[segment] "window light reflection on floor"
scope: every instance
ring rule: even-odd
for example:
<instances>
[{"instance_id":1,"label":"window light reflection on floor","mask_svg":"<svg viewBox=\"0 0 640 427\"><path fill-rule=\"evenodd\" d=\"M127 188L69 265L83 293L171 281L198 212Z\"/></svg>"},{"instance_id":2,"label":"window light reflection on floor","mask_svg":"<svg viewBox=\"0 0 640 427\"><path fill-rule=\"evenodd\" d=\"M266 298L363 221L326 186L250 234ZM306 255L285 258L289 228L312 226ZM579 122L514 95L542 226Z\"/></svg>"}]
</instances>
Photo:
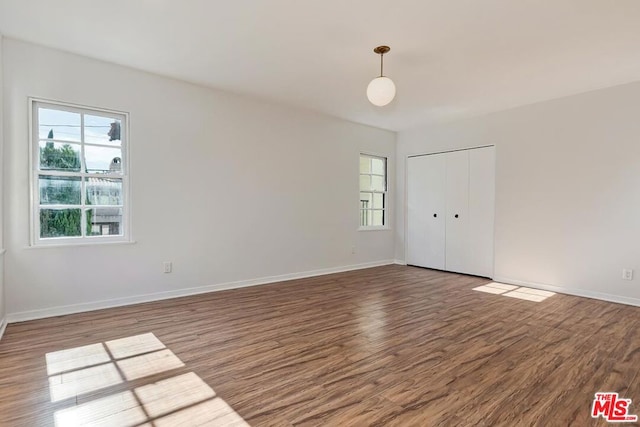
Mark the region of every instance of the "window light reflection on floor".
<instances>
[{"instance_id":1,"label":"window light reflection on floor","mask_svg":"<svg viewBox=\"0 0 640 427\"><path fill-rule=\"evenodd\" d=\"M56 402L88 393L119 384L123 382L122 378L116 367L111 363L100 365L51 376L49 378L50 397L52 402Z\"/></svg>"},{"instance_id":2,"label":"window light reflection on floor","mask_svg":"<svg viewBox=\"0 0 640 427\"><path fill-rule=\"evenodd\" d=\"M105 344L114 359L120 359L164 349L165 345L152 333L143 334L105 342Z\"/></svg>"},{"instance_id":3,"label":"window light reflection on floor","mask_svg":"<svg viewBox=\"0 0 640 427\"><path fill-rule=\"evenodd\" d=\"M56 427L66 427L98 424L108 426L132 426L147 422L147 417L132 391L125 391L114 394L83 404L66 409L57 411L54 416Z\"/></svg>"},{"instance_id":4,"label":"window light reflection on floor","mask_svg":"<svg viewBox=\"0 0 640 427\"><path fill-rule=\"evenodd\" d=\"M134 392L145 409L145 412L152 418L158 417L206 400L215 397L215 392L198 376L194 372L189 373L177 376L155 383L136 388Z\"/></svg>"},{"instance_id":5,"label":"window light reflection on floor","mask_svg":"<svg viewBox=\"0 0 640 427\"><path fill-rule=\"evenodd\" d=\"M159 340L153 334L149 333L101 343L64 350L47 354L45 358L49 375L51 401L69 405L54 414L55 427L87 425L116 426L151 426L200 425L248 427L248 423L221 398L194 371L157 380L159 374L173 375L169 371L185 367L184 363ZM123 390L129 381L142 379L153 375L155 382L143 385L138 381L136 388ZM88 394L100 390L102 394L93 398ZM115 387L110 395L108 387ZM86 402L77 405L78 400Z\"/></svg>"},{"instance_id":6,"label":"window light reflection on floor","mask_svg":"<svg viewBox=\"0 0 640 427\"><path fill-rule=\"evenodd\" d=\"M250 426L198 376L192 372L161 381L101 398L76 406L55 412L55 427L63 427L84 425L132 426L136 425L155 426L195 425L234 426Z\"/></svg>"},{"instance_id":7,"label":"window light reflection on floor","mask_svg":"<svg viewBox=\"0 0 640 427\"><path fill-rule=\"evenodd\" d=\"M116 340L58 351L46 354L47 371L49 375L49 388L51 401L55 402L79 396L119 384L127 380L132 380L182 367L185 365L151 333L147 333Z\"/></svg>"},{"instance_id":8,"label":"window light reflection on floor","mask_svg":"<svg viewBox=\"0 0 640 427\"><path fill-rule=\"evenodd\" d=\"M115 363L124 376L126 380L130 381L152 375L170 370L179 368L185 365L174 353L167 349L121 360Z\"/></svg>"},{"instance_id":9,"label":"window light reflection on floor","mask_svg":"<svg viewBox=\"0 0 640 427\"><path fill-rule=\"evenodd\" d=\"M505 284L493 282L472 289L474 290L486 293L502 295L514 298L535 302L541 302L556 294L553 292Z\"/></svg>"},{"instance_id":10,"label":"window light reflection on floor","mask_svg":"<svg viewBox=\"0 0 640 427\"><path fill-rule=\"evenodd\" d=\"M47 374L52 375L105 363L110 361L110 357L103 345L99 343L46 354Z\"/></svg>"},{"instance_id":11,"label":"window light reflection on floor","mask_svg":"<svg viewBox=\"0 0 640 427\"><path fill-rule=\"evenodd\" d=\"M172 427L185 425L204 425L220 427L249 427L251 426L222 399L217 397L163 417L156 419L151 423L144 425L150 427Z\"/></svg>"}]
</instances>

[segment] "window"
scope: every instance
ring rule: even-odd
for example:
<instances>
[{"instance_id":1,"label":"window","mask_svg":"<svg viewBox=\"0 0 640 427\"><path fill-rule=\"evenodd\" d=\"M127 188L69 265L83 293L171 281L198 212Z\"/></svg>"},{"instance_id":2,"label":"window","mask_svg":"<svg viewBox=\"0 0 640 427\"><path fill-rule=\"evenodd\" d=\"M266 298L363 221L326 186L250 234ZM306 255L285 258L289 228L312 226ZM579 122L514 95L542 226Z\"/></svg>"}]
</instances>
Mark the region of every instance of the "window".
<instances>
[{"instance_id":1,"label":"window","mask_svg":"<svg viewBox=\"0 0 640 427\"><path fill-rule=\"evenodd\" d=\"M385 227L387 223L386 206L387 200L387 158L361 154L360 157L360 228L376 228Z\"/></svg>"},{"instance_id":2,"label":"window","mask_svg":"<svg viewBox=\"0 0 640 427\"><path fill-rule=\"evenodd\" d=\"M127 114L35 100L31 100L32 114L32 210L33 214L32 241L33 245L122 241L128 240L128 195Z\"/></svg>"}]
</instances>

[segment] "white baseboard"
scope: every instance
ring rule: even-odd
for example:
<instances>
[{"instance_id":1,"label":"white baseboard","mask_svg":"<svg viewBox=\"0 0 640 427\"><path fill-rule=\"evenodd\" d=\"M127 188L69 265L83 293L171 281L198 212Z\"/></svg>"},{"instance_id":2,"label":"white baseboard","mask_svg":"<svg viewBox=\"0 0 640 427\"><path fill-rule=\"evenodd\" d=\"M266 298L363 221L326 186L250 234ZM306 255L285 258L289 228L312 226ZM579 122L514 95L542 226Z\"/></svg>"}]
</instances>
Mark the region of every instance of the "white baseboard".
<instances>
[{"instance_id":1,"label":"white baseboard","mask_svg":"<svg viewBox=\"0 0 640 427\"><path fill-rule=\"evenodd\" d=\"M4 318L0 320L0 338L1 340L6 329L8 323L6 318Z\"/></svg>"},{"instance_id":2,"label":"white baseboard","mask_svg":"<svg viewBox=\"0 0 640 427\"><path fill-rule=\"evenodd\" d=\"M404 260L400 260L396 259L392 262L397 265L401 265L405 266L407 265L405 261Z\"/></svg>"},{"instance_id":3,"label":"white baseboard","mask_svg":"<svg viewBox=\"0 0 640 427\"><path fill-rule=\"evenodd\" d=\"M148 302L231 289L268 284L283 281L313 277L380 266L393 264L395 260L383 260L373 262L330 268L309 271L240 281L224 283L206 286L189 288L113 299L34 310L7 314L6 323L12 323L38 319L110 308Z\"/></svg>"},{"instance_id":4,"label":"white baseboard","mask_svg":"<svg viewBox=\"0 0 640 427\"><path fill-rule=\"evenodd\" d=\"M502 283L528 287L581 297L602 300L617 303L635 306L640 306L640 299L609 294L599 292L580 289L560 287L558 286L525 281L503 277L494 277L494 281Z\"/></svg>"}]
</instances>

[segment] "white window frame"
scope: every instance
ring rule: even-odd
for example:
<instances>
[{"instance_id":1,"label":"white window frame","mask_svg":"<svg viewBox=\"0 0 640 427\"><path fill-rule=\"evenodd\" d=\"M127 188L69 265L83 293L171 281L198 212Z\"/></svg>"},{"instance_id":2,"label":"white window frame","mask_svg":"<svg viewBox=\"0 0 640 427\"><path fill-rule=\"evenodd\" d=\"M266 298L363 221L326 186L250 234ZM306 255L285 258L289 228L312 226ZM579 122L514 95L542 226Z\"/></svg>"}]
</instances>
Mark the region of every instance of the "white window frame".
<instances>
[{"instance_id":1,"label":"white window frame","mask_svg":"<svg viewBox=\"0 0 640 427\"><path fill-rule=\"evenodd\" d=\"M360 199L360 192L362 192L360 188L360 176L368 174L362 174L360 168L360 159L363 157L378 159L382 159L384 161L385 169L385 187L384 191L365 191L375 194L383 194L384 206L382 210L383 212L383 225L362 226L361 221L362 209L360 205L358 207L359 221L358 219L359 226L358 231L367 231L388 230L390 229L389 222L390 217L389 214L389 157L384 155L365 152L360 152L358 158L358 199ZM370 173L369 176L379 176L379 175Z\"/></svg>"},{"instance_id":2,"label":"white window frame","mask_svg":"<svg viewBox=\"0 0 640 427\"><path fill-rule=\"evenodd\" d=\"M130 187L129 124L129 113L119 111L30 97L28 101L29 105L29 149L30 185L30 247L65 246L122 243L133 243L131 235L130 206ZM86 205L86 189L85 178L96 177L95 173L86 173L84 153L85 146L84 127L84 114L95 115L121 120L120 132L121 150L121 168L120 173L100 174L99 178L113 178L122 180L122 205L108 207L122 207L122 223L120 235L106 236L88 236L86 228L86 209L97 206L91 205ZM81 133L80 148L81 168L79 172L56 171L39 171L39 119L37 109L42 107L81 114ZM44 175L53 176L69 176L81 178L81 200L79 205L68 205L72 209L81 209L81 236L40 238L40 204L39 175ZM103 146L113 148L113 145L102 145L98 143L89 143L90 146ZM59 208L64 205L45 205L48 207Z\"/></svg>"}]
</instances>

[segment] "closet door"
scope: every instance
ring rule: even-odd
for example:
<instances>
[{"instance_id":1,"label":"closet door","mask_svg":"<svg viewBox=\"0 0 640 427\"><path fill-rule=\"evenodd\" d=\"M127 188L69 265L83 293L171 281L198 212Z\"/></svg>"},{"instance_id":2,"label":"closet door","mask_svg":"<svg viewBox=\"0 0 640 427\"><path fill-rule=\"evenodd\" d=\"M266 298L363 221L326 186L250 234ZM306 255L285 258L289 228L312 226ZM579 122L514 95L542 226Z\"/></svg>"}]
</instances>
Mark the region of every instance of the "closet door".
<instances>
[{"instance_id":1,"label":"closet door","mask_svg":"<svg viewBox=\"0 0 640 427\"><path fill-rule=\"evenodd\" d=\"M488 277L493 277L494 256L494 217L495 195L495 146L469 150L469 206L470 210L469 215L470 223L469 230L470 234L469 243L468 272L471 274Z\"/></svg>"},{"instance_id":2,"label":"closet door","mask_svg":"<svg viewBox=\"0 0 640 427\"><path fill-rule=\"evenodd\" d=\"M407 164L407 222L407 264L436 269L445 270L445 172L446 158L444 154L436 154L409 158Z\"/></svg>"},{"instance_id":3,"label":"closet door","mask_svg":"<svg viewBox=\"0 0 640 427\"><path fill-rule=\"evenodd\" d=\"M446 153L446 270L455 272L468 273L469 235L469 150Z\"/></svg>"}]
</instances>

